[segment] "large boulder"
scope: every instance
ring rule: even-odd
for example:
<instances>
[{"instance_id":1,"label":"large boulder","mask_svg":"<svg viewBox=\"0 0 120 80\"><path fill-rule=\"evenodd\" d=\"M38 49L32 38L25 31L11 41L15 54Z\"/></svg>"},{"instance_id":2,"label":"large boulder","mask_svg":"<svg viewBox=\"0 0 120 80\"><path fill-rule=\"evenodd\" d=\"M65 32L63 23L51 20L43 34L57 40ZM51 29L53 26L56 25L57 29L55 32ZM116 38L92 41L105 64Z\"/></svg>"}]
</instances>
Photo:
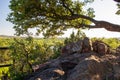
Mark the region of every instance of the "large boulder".
<instances>
[{"instance_id":1,"label":"large boulder","mask_svg":"<svg viewBox=\"0 0 120 80\"><path fill-rule=\"evenodd\" d=\"M70 55L74 53L80 53L82 50L83 41L82 40L78 40L80 41L70 43L66 45L62 48L61 53L62 56L66 56Z\"/></svg>"},{"instance_id":2,"label":"large boulder","mask_svg":"<svg viewBox=\"0 0 120 80\"><path fill-rule=\"evenodd\" d=\"M102 55L108 54L110 51L109 46L105 43L101 41L97 41L96 39L96 41L92 43L93 51L94 51L99 54Z\"/></svg>"},{"instance_id":3,"label":"large boulder","mask_svg":"<svg viewBox=\"0 0 120 80\"><path fill-rule=\"evenodd\" d=\"M77 53L70 55L69 55L65 57L60 57L56 59L50 61L45 64L39 66L43 66L38 68L40 69L38 69L33 73L32 74L29 78L23 80L107 80L105 79L110 80L120 80L120 57L112 54L107 54L102 56L98 56L97 53L91 52L92 53L88 53L82 54Z\"/></svg>"},{"instance_id":4,"label":"large boulder","mask_svg":"<svg viewBox=\"0 0 120 80\"><path fill-rule=\"evenodd\" d=\"M70 43L66 45L62 48L61 53L62 56L66 56L70 55L74 53L85 53L93 51L92 50L92 44L91 40L87 37L86 37L82 40L78 40L80 41Z\"/></svg>"},{"instance_id":5,"label":"large boulder","mask_svg":"<svg viewBox=\"0 0 120 80\"><path fill-rule=\"evenodd\" d=\"M119 45L116 49L116 52L119 53L120 53L120 47Z\"/></svg>"},{"instance_id":6,"label":"large boulder","mask_svg":"<svg viewBox=\"0 0 120 80\"><path fill-rule=\"evenodd\" d=\"M116 80L120 80L120 63L115 63L113 66L114 74L115 79L116 77Z\"/></svg>"},{"instance_id":7,"label":"large boulder","mask_svg":"<svg viewBox=\"0 0 120 80\"><path fill-rule=\"evenodd\" d=\"M92 45L90 40L89 39L89 38L85 38L82 40L80 40L74 43L71 43L67 45L62 48L62 52L61 56L55 59L49 61L43 64L37 65L38 66L33 66L34 72L26 78L23 80L120 80L120 55L112 54L108 54L109 52L109 46L103 42L99 41L95 41ZM93 52L91 47L91 46L93 47ZM100 56L101 55L103 56Z\"/></svg>"},{"instance_id":8,"label":"large boulder","mask_svg":"<svg viewBox=\"0 0 120 80\"><path fill-rule=\"evenodd\" d=\"M99 58L95 56L90 56L92 57L86 58L83 60L72 70L71 71L68 75L68 76L67 80L102 80L102 78L104 74L104 69L103 64L100 63L100 59Z\"/></svg>"},{"instance_id":9,"label":"large boulder","mask_svg":"<svg viewBox=\"0 0 120 80\"><path fill-rule=\"evenodd\" d=\"M43 71L44 72L39 73L33 77L28 80L57 80L62 78L62 76L66 73L64 71L57 68L49 68Z\"/></svg>"},{"instance_id":10,"label":"large boulder","mask_svg":"<svg viewBox=\"0 0 120 80\"><path fill-rule=\"evenodd\" d=\"M120 80L120 65L117 65L120 63L118 63L120 59L120 58L114 55L108 54L100 57L94 54L92 55L87 57L81 60L76 67L69 72L69 74L67 74L67 80ZM118 64L115 64L116 63Z\"/></svg>"}]
</instances>

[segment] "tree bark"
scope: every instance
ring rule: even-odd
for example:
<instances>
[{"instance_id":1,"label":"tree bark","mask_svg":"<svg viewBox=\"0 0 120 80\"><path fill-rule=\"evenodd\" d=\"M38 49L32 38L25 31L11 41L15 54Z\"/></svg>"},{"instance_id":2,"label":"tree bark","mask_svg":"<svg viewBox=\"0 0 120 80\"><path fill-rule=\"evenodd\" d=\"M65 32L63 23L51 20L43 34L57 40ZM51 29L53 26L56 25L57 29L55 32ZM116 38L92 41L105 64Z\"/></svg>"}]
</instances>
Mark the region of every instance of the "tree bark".
<instances>
[{"instance_id":1,"label":"tree bark","mask_svg":"<svg viewBox=\"0 0 120 80\"><path fill-rule=\"evenodd\" d=\"M98 21L96 22L94 27L89 27L92 28L104 28L109 31L111 31L120 32L120 25L114 24L104 21Z\"/></svg>"},{"instance_id":2,"label":"tree bark","mask_svg":"<svg viewBox=\"0 0 120 80\"><path fill-rule=\"evenodd\" d=\"M90 17L83 15L73 14L75 15L67 16L62 16L61 19L70 20L72 20L80 18L88 20L92 22L93 24L94 22L94 25L90 25L82 24L78 25L77 28L81 28L85 27L92 28L104 28L109 31L120 32L120 25L115 24L105 21L98 21Z\"/></svg>"},{"instance_id":3,"label":"tree bark","mask_svg":"<svg viewBox=\"0 0 120 80\"><path fill-rule=\"evenodd\" d=\"M62 0L62 3L63 7L67 9L71 14L71 16L61 16L57 15L57 17L61 18L59 19L67 20L71 20L78 19L79 18L88 20L92 22L93 23L95 24L93 25L91 25L81 24L76 27L80 28L84 27L93 28L104 28L109 31L111 31L120 32L120 25L109 23L111 22L102 21L98 21L88 16L78 14L74 14L74 10L73 12L72 9L68 8L70 7L66 5L65 4L64 0ZM120 0L113 0L116 1L120 1Z\"/></svg>"}]
</instances>

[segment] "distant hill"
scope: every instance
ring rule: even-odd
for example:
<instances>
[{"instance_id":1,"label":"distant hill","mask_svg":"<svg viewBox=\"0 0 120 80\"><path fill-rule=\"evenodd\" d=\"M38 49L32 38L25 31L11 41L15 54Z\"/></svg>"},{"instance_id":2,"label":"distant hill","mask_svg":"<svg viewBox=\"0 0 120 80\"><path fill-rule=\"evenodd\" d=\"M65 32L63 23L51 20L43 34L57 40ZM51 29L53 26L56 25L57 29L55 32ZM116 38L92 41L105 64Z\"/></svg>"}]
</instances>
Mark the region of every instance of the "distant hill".
<instances>
[{"instance_id":1,"label":"distant hill","mask_svg":"<svg viewBox=\"0 0 120 80\"><path fill-rule=\"evenodd\" d=\"M12 38L17 36L13 36L5 35L0 35L0 37L8 38Z\"/></svg>"}]
</instances>

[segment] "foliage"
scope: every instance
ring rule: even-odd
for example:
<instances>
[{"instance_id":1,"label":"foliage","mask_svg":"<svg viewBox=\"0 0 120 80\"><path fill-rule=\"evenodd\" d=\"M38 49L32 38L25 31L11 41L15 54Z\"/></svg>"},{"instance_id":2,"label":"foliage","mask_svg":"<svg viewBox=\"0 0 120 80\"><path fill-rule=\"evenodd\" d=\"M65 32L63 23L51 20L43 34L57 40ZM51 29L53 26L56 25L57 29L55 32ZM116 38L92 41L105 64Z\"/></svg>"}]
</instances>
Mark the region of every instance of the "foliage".
<instances>
[{"instance_id":1,"label":"foliage","mask_svg":"<svg viewBox=\"0 0 120 80\"><path fill-rule=\"evenodd\" d=\"M10 46L13 41L13 38L10 38L0 37L0 47L6 47Z\"/></svg>"},{"instance_id":2,"label":"foliage","mask_svg":"<svg viewBox=\"0 0 120 80\"><path fill-rule=\"evenodd\" d=\"M120 39L114 38L92 38L92 41L99 40L104 42L109 45L112 49L116 49L119 45L120 47Z\"/></svg>"},{"instance_id":3,"label":"foliage","mask_svg":"<svg viewBox=\"0 0 120 80\"><path fill-rule=\"evenodd\" d=\"M5 68L0 68L0 80L4 80L2 78L6 73L9 77L10 76L9 71L9 67L3 67Z\"/></svg>"},{"instance_id":4,"label":"foliage","mask_svg":"<svg viewBox=\"0 0 120 80\"><path fill-rule=\"evenodd\" d=\"M15 41L11 46L12 54L11 52L11 57L13 61L13 65L10 69L10 73L12 77L12 80L17 80L22 79L25 75L29 74L34 71L32 67L34 65L46 62L46 61L52 59L50 58L54 58L58 57L59 53L58 50L60 45L62 45L62 43L58 41L55 41L55 39L53 40L44 39L40 40L35 40L31 37L27 37L29 38L24 38L14 39Z\"/></svg>"},{"instance_id":5,"label":"foliage","mask_svg":"<svg viewBox=\"0 0 120 80\"><path fill-rule=\"evenodd\" d=\"M60 49L62 45L63 47L63 43L64 39L51 38L47 39L49 38L43 39L44 38L38 39L40 38L35 38L33 39L32 37L24 38L18 38L12 39L14 38L10 38L2 37L4 38L0 38L0 44L1 42L0 46L3 47L9 47L10 45L10 49L8 50L0 50L0 64L12 64L10 63L14 64L9 68L8 67L4 68L0 68L0 76L3 76L2 73L3 70L6 74L8 72L11 79L14 80L18 80L24 77L24 75L28 74L33 70L30 67L30 65L34 65L39 64L46 62L46 61L51 59L56 58L60 55ZM22 66L24 66L23 70L22 71Z\"/></svg>"},{"instance_id":6,"label":"foliage","mask_svg":"<svg viewBox=\"0 0 120 80\"><path fill-rule=\"evenodd\" d=\"M77 32L76 35L73 31L69 38L66 38L64 42L65 44L69 44L69 43L78 41L79 40L85 38L83 37L87 37L86 36L84 32L82 32L79 28Z\"/></svg>"},{"instance_id":7,"label":"foliage","mask_svg":"<svg viewBox=\"0 0 120 80\"><path fill-rule=\"evenodd\" d=\"M118 11L117 10L116 14L120 15L120 3L117 3Z\"/></svg>"},{"instance_id":8,"label":"foliage","mask_svg":"<svg viewBox=\"0 0 120 80\"><path fill-rule=\"evenodd\" d=\"M10 52L11 54L10 50L0 50L0 65L11 64L11 63ZM0 37L0 47L9 47L13 41L13 39L11 38ZM9 67L2 67L4 68L0 68L0 80L4 80L1 78L5 75L11 76L9 74Z\"/></svg>"},{"instance_id":9,"label":"foliage","mask_svg":"<svg viewBox=\"0 0 120 80\"><path fill-rule=\"evenodd\" d=\"M1 64L4 63L2 64L10 62L10 50L0 50L0 62ZM8 38L0 37L0 47L9 47L13 41L13 39L12 38Z\"/></svg>"},{"instance_id":10,"label":"foliage","mask_svg":"<svg viewBox=\"0 0 120 80\"><path fill-rule=\"evenodd\" d=\"M0 50L0 62L1 64L5 64L6 62L6 64L11 62L10 54L10 50Z\"/></svg>"},{"instance_id":11,"label":"foliage","mask_svg":"<svg viewBox=\"0 0 120 80\"><path fill-rule=\"evenodd\" d=\"M70 37L71 38L63 39L50 38L42 39L44 38L40 39L34 39L30 37L26 38L15 38L13 41L13 38L8 39L6 38L1 38L0 42L1 41L5 40L6 41L4 42L8 44L3 44L3 45L7 45L11 46L10 49L10 51L2 51L1 50L0 57L1 55L2 59L7 61L8 64L12 62L10 61L13 60L13 64L9 69L8 67L4 68L0 68L0 76L2 76L2 71L5 71L3 72L8 73L11 79L12 80L18 80L23 78L24 76L24 75L28 74L33 70L30 67L30 65L34 65L43 63L54 58L57 58L60 54L61 47L64 45L64 40L66 45L67 44L70 42L74 42L85 37L85 34L80 30L78 30L76 34L73 32ZM92 41L97 40L95 39L100 40L101 40L105 42L107 44L114 49L120 45L120 40L115 38L108 38L110 39L102 38L92 38ZM4 63L2 61L2 64L7 64L6 63L6 62ZM3 55L2 55L1 54L5 54ZM10 43L7 43L8 42ZM1 64L1 61L0 63ZM23 66L25 67L22 67Z\"/></svg>"},{"instance_id":12,"label":"foliage","mask_svg":"<svg viewBox=\"0 0 120 80\"><path fill-rule=\"evenodd\" d=\"M26 34L28 33L30 28L34 28L36 27L37 32L36 34L42 33L45 37L53 36L57 35L61 35L65 32L64 31L70 28L77 28L81 27L77 25L84 24L90 24L90 21L89 21L85 19L80 18L72 17L72 15L76 14L77 17L77 15L81 15L83 14L90 17L94 17L94 10L91 8L86 9L88 10L82 9L89 3L91 3L95 0L81 0L83 1L76 0L72 1L74 0L11 0L9 6L11 10L11 12L8 16L7 20L15 24L14 28L16 31L16 35ZM70 17L72 18L69 18Z\"/></svg>"},{"instance_id":13,"label":"foliage","mask_svg":"<svg viewBox=\"0 0 120 80\"><path fill-rule=\"evenodd\" d=\"M29 74L32 70L31 60L33 59L30 58L32 50L34 50L33 47L34 49L34 45L32 45L33 43L32 38L30 37L28 38L24 40L25 39L21 39L17 40L19 39L14 39L15 41L11 46L12 54L11 52L11 57L13 61L13 68L12 66L13 69L11 73L13 77L14 75L16 78L16 74L13 75L12 73L17 73L18 76L20 74L21 75L26 72L27 73L28 72ZM14 80L14 77L13 78Z\"/></svg>"}]
</instances>

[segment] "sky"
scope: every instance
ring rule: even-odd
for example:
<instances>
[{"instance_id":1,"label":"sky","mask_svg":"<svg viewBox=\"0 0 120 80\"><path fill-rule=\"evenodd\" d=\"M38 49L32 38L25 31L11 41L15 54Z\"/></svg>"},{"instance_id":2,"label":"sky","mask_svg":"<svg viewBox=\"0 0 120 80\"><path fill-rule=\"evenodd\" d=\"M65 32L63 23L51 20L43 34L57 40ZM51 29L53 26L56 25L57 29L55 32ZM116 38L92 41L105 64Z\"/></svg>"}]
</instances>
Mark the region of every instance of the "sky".
<instances>
[{"instance_id":1,"label":"sky","mask_svg":"<svg viewBox=\"0 0 120 80\"><path fill-rule=\"evenodd\" d=\"M8 15L10 11L9 6L8 8L9 2L11 0L1 0L0 3L0 35L14 35L15 32L12 27L13 27L13 24L7 21L6 22L7 15Z\"/></svg>"},{"instance_id":2,"label":"sky","mask_svg":"<svg viewBox=\"0 0 120 80\"><path fill-rule=\"evenodd\" d=\"M120 26L120 15L115 15L115 14L117 10L116 2L115 2L112 0L95 0L95 2L89 5L89 6L93 7L95 11L95 16L96 14L95 19L98 20L102 20L110 22L115 24L119 24ZM8 8L9 2L11 0L1 0L0 3L0 35L6 35L13 36L15 32L13 28L13 24L7 21L6 20L7 16L10 12L9 6ZM107 38L112 37L120 37L120 31L119 33L117 32L113 32L107 31L104 29L89 29L91 30L86 29L88 30L83 30L88 37L103 37ZM65 35L64 35L60 37L65 37L69 35L70 33L70 32L74 31L74 29L70 29L72 30L67 31Z\"/></svg>"}]
</instances>

